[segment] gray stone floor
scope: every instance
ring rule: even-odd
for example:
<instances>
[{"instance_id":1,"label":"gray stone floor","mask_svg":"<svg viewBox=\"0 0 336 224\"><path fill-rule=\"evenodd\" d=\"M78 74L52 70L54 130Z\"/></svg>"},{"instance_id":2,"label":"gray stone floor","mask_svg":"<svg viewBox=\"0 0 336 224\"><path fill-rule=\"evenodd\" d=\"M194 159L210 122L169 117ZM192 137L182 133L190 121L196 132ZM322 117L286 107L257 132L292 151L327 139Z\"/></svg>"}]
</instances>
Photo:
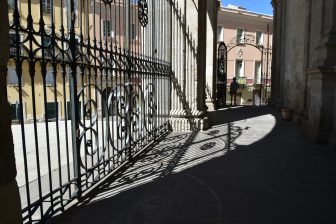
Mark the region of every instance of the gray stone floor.
<instances>
[{"instance_id":1,"label":"gray stone floor","mask_svg":"<svg viewBox=\"0 0 336 224\"><path fill-rule=\"evenodd\" d=\"M204 224L232 224L297 223L336 223L336 149L325 145L314 145L304 138L299 129L294 123L281 120L279 113L271 109L262 107L238 107L209 113L214 127L204 132L184 133L172 133L152 150L118 178L108 179L94 191L87 195L82 202L71 208L61 215L52 219L49 223L100 223L123 224Z\"/></svg>"}]
</instances>

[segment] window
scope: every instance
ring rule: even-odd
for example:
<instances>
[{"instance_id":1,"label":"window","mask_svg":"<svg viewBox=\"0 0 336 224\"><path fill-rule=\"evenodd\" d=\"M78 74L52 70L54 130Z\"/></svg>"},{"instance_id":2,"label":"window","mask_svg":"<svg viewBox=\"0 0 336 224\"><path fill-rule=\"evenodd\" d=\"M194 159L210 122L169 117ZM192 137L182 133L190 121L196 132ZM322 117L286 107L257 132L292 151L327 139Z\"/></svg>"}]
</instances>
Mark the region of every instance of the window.
<instances>
[{"instance_id":1,"label":"window","mask_svg":"<svg viewBox=\"0 0 336 224\"><path fill-rule=\"evenodd\" d=\"M81 76L82 71L81 71L80 67L77 66L76 68L76 72L77 86L81 86L82 84L81 85L82 79L82 74ZM72 71L70 67L66 67L65 73L66 71L66 77L65 75L66 79L67 85L70 85L71 79Z\"/></svg>"},{"instance_id":2,"label":"window","mask_svg":"<svg viewBox=\"0 0 336 224\"><path fill-rule=\"evenodd\" d=\"M224 27L218 26L217 29L217 41L220 42L224 42Z\"/></svg>"},{"instance_id":3,"label":"window","mask_svg":"<svg viewBox=\"0 0 336 224\"><path fill-rule=\"evenodd\" d=\"M42 45L44 46L44 57L46 57L51 58L52 56L51 40L52 39L48 37L44 37Z\"/></svg>"},{"instance_id":4,"label":"window","mask_svg":"<svg viewBox=\"0 0 336 224\"><path fill-rule=\"evenodd\" d=\"M254 83L256 84L260 84L261 78L261 62L259 61L255 61L255 78Z\"/></svg>"},{"instance_id":5,"label":"window","mask_svg":"<svg viewBox=\"0 0 336 224\"><path fill-rule=\"evenodd\" d=\"M66 105L67 109L67 119L70 120L71 120L72 116L71 105L70 101L69 103L68 101ZM81 117L82 106L80 100L78 103L77 101L78 115L79 119L81 119L82 115Z\"/></svg>"},{"instance_id":6,"label":"window","mask_svg":"<svg viewBox=\"0 0 336 224\"><path fill-rule=\"evenodd\" d=\"M132 24L131 27L131 37L133 41L136 37L136 33L135 24Z\"/></svg>"},{"instance_id":7,"label":"window","mask_svg":"<svg viewBox=\"0 0 336 224\"><path fill-rule=\"evenodd\" d=\"M113 33L111 31L111 21L107 20L103 20L103 36L106 37L110 37L112 36L113 38Z\"/></svg>"},{"instance_id":8,"label":"window","mask_svg":"<svg viewBox=\"0 0 336 224\"><path fill-rule=\"evenodd\" d=\"M52 40L48 37L44 37L43 42L43 46L46 47L50 47L51 41Z\"/></svg>"},{"instance_id":9,"label":"window","mask_svg":"<svg viewBox=\"0 0 336 224\"><path fill-rule=\"evenodd\" d=\"M14 10L15 6L15 2L14 1L16 0L7 0L8 4L8 9L10 10Z\"/></svg>"},{"instance_id":10,"label":"window","mask_svg":"<svg viewBox=\"0 0 336 224\"><path fill-rule=\"evenodd\" d=\"M16 102L18 103L12 104L10 105L11 109L11 119L14 120L21 120L20 118L21 116L20 103Z\"/></svg>"},{"instance_id":11,"label":"window","mask_svg":"<svg viewBox=\"0 0 336 224\"><path fill-rule=\"evenodd\" d=\"M58 109L58 104L55 102L47 102L46 105L46 112L45 116L47 120L56 119L58 112L57 113Z\"/></svg>"},{"instance_id":12,"label":"window","mask_svg":"<svg viewBox=\"0 0 336 224\"><path fill-rule=\"evenodd\" d=\"M263 33L261 31L257 31L256 34L256 44L259 45L263 45Z\"/></svg>"},{"instance_id":13,"label":"window","mask_svg":"<svg viewBox=\"0 0 336 224\"><path fill-rule=\"evenodd\" d=\"M51 13L51 0L42 0L42 9L44 13Z\"/></svg>"},{"instance_id":14,"label":"window","mask_svg":"<svg viewBox=\"0 0 336 224\"><path fill-rule=\"evenodd\" d=\"M237 43L244 43L245 35L245 30L242 28L237 28Z\"/></svg>"},{"instance_id":15,"label":"window","mask_svg":"<svg viewBox=\"0 0 336 224\"><path fill-rule=\"evenodd\" d=\"M16 68L15 66L8 66L7 69L7 84L9 85L13 85L18 86L19 84L18 75L17 77Z\"/></svg>"},{"instance_id":16,"label":"window","mask_svg":"<svg viewBox=\"0 0 336 224\"><path fill-rule=\"evenodd\" d=\"M236 70L235 68L236 72L235 75L237 78L240 77L244 77L244 61L242 60L236 60Z\"/></svg>"},{"instance_id":17,"label":"window","mask_svg":"<svg viewBox=\"0 0 336 224\"><path fill-rule=\"evenodd\" d=\"M54 76L53 68L49 66L50 67L47 67L45 79L46 81L46 85L49 86L53 86L54 84L55 79Z\"/></svg>"},{"instance_id":18,"label":"window","mask_svg":"<svg viewBox=\"0 0 336 224\"><path fill-rule=\"evenodd\" d=\"M18 55L16 53L16 46L20 45L19 42L21 41L21 37L20 34L18 38L17 38L15 33L10 33L9 36L9 54L12 56ZM21 48L19 51L20 55L21 53Z\"/></svg>"}]
</instances>

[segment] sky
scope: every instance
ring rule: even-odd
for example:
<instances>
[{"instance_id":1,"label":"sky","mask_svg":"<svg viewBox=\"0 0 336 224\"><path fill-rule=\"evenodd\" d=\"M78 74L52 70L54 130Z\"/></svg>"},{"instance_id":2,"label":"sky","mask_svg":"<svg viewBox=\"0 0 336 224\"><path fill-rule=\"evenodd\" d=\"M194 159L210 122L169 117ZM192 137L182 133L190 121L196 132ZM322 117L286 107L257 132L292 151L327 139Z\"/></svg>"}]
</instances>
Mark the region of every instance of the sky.
<instances>
[{"instance_id":1,"label":"sky","mask_svg":"<svg viewBox=\"0 0 336 224\"><path fill-rule=\"evenodd\" d=\"M271 0L222 0L222 5L224 6L228 6L226 5L231 4L241 6L245 8L249 11L257 12L259 13L272 15L273 13L272 5L271 4Z\"/></svg>"}]
</instances>

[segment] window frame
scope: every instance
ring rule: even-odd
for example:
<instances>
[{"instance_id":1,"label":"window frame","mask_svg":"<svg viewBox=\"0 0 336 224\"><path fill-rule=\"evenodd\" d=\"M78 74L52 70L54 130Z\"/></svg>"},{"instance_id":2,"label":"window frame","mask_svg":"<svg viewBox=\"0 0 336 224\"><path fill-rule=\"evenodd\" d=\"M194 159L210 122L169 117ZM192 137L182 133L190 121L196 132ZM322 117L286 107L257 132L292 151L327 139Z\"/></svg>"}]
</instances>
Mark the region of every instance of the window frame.
<instances>
[{"instance_id":1,"label":"window frame","mask_svg":"<svg viewBox=\"0 0 336 224\"><path fill-rule=\"evenodd\" d=\"M6 76L7 81L7 85L10 86L20 86L19 84L19 80L16 70L16 66L12 65L7 65L7 78ZM23 80L21 77L21 86L23 86ZM11 73L9 72L12 71Z\"/></svg>"},{"instance_id":2,"label":"window frame","mask_svg":"<svg viewBox=\"0 0 336 224\"><path fill-rule=\"evenodd\" d=\"M235 76L233 77L240 78L245 77L245 71L244 60L242 59L236 59L235 62ZM237 74L237 62L240 61L242 62L241 67L241 74Z\"/></svg>"},{"instance_id":3,"label":"window frame","mask_svg":"<svg viewBox=\"0 0 336 224\"><path fill-rule=\"evenodd\" d=\"M25 103L23 103L23 106L21 103L17 102L15 103L10 103L11 113L11 120L17 122L22 122L25 118L26 117L25 112L25 106L24 108ZM23 116L22 120L20 119L21 109L20 111L21 107L23 112L22 111ZM16 114L15 115L15 116L12 115Z\"/></svg>"},{"instance_id":4,"label":"window frame","mask_svg":"<svg viewBox=\"0 0 336 224\"><path fill-rule=\"evenodd\" d=\"M10 55L12 55L17 56L16 51L16 47L15 43L16 39L16 33L15 33L12 31L10 31L9 34L9 45ZM23 38L22 39L22 34L19 33L19 40L17 44L20 45L21 42ZM21 56L23 52L21 47L20 46L19 53ZM12 35L15 38L11 38Z\"/></svg>"},{"instance_id":5,"label":"window frame","mask_svg":"<svg viewBox=\"0 0 336 224\"><path fill-rule=\"evenodd\" d=\"M236 35L237 39L236 40L237 44L245 44L245 40L244 42L245 36L245 31L246 31L244 27L237 27L236 30ZM242 30L242 34L240 35L238 35L238 30Z\"/></svg>"},{"instance_id":6,"label":"window frame","mask_svg":"<svg viewBox=\"0 0 336 224\"><path fill-rule=\"evenodd\" d=\"M42 5L41 5L43 13L50 14L52 9L52 7L51 0L42 0Z\"/></svg>"},{"instance_id":7,"label":"window frame","mask_svg":"<svg viewBox=\"0 0 336 224\"><path fill-rule=\"evenodd\" d=\"M46 35L43 40L43 43L41 39L41 44L44 48L44 55L42 55L46 58L51 58L52 56L52 46L49 45L51 45L51 41L52 41L50 37L46 37Z\"/></svg>"},{"instance_id":8,"label":"window frame","mask_svg":"<svg viewBox=\"0 0 336 224\"><path fill-rule=\"evenodd\" d=\"M43 106L44 116L45 122L46 120L51 121L53 121L57 119L57 118L60 119L60 104L61 106L60 102L56 102L52 101L53 102L46 102ZM48 116L50 116L54 114L50 113L54 108L57 110L53 110L53 111L55 115L54 117L49 117L48 118L46 114L48 114ZM47 110L47 111L45 110L46 108Z\"/></svg>"},{"instance_id":9,"label":"window frame","mask_svg":"<svg viewBox=\"0 0 336 224\"><path fill-rule=\"evenodd\" d=\"M263 37L264 39L263 32L261 30L257 30L256 33L256 45L261 46L263 45ZM258 33L259 33L261 34L260 39L260 43L258 37Z\"/></svg>"},{"instance_id":10,"label":"window frame","mask_svg":"<svg viewBox=\"0 0 336 224\"><path fill-rule=\"evenodd\" d=\"M14 10L15 8L15 1L17 0L7 0L8 8L8 10Z\"/></svg>"},{"instance_id":11,"label":"window frame","mask_svg":"<svg viewBox=\"0 0 336 224\"><path fill-rule=\"evenodd\" d=\"M52 66L47 66L46 69L45 80L46 86L54 86L55 81L55 77L54 73L53 68Z\"/></svg>"},{"instance_id":12,"label":"window frame","mask_svg":"<svg viewBox=\"0 0 336 224\"><path fill-rule=\"evenodd\" d=\"M224 27L222 26L217 26L217 42L224 42ZM220 29L220 33L219 31Z\"/></svg>"},{"instance_id":13,"label":"window frame","mask_svg":"<svg viewBox=\"0 0 336 224\"><path fill-rule=\"evenodd\" d=\"M110 20L105 19L104 18L102 22L103 24L103 37L106 38L110 38L112 37L113 39L112 28L112 24ZM106 25L109 24L109 26ZM105 29L109 28L108 29L108 30Z\"/></svg>"},{"instance_id":14,"label":"window frame","mask_svg":"<svg viewBox=\"0 0 336 224\"><path fill-rule=\"evenodd\" d=\"M136 27L134 23L132 23L131 26L131 39L134 40L136 39Z\"/></svg>"},{"instance_id":15,"label":"window frame","mask_svg":"<svg viewBox=\"0 0 336 224\"><path fill-rule=\"evenodd\" d=\"M255 60L254 65L254 84L260 84L261 82L262 65L261 60ZM259 66L260 70L258 75L256 71L257 65L256 67L257 63L259 63Z\"/></svg>"}]
</instances>

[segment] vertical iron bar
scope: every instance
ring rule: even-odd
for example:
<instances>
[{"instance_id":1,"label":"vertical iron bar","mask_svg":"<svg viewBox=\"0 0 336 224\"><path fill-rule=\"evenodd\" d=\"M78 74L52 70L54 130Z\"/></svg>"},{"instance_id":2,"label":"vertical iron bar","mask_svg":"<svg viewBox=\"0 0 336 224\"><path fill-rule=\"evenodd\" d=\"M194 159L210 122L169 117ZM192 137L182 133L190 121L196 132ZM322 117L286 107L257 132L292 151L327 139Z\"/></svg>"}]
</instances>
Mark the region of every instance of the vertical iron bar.
<instances>
[{"instance_id":1,"label":"vertical iron bar","mask_svg":"<svg viewBox=\"0 0 336 224\"><path fill-rule=\"evenodd\" d=\"M25 130L23 110L23 97L22 82L23 78L22 67L22 63L20 57L20 43L21 43L19 31L20 23L20 16L18 10L18 2L14 1L15 5L14 6L13 18L14 22L13 27L15 30L15 39L16 55L15 59L16 73L18 77L19 89L19 101L20 105L19 106L20 110L19 115L21 131L22 143L24 163L25 178L26 190L27 203L28 213L29 222L33 221L32 220L31 201L30 195L29 176L28 164L27 155L27 148L25 134ZM30 28L32 23L31 10L30 6L29 8L28 6L28 15L27 20L28 24L27 28ZM29 4L30 0L28 0Z\"/></svg>"},{"instance_id":2,"label":"vertical iron bar","mask_svg":"<svg viewBox=\"0 0 336 224\"><path fill-rule=\"evenodd\" d=\"M260 99L260 104L259 106L263 105L262 104L262 96L263 80L263 72L264 60L263 62L264 58L264 49L262 45L261 48L261 68L260 87L259 93Z\"/></svg>"},{"instance_id":3,"label":"vertical iron bar","mask_svg":"<svg viewBox=\"0 0 336 224\"><path fill-rule=\"evenodd\" d=\"M267 56L266 63L266 83L265 87L266 85L265 96L265 100L266 100L268 88L268 84L269 70L269 40L270 42L269 35L269 26L267 23L267 48L266 52L267 52L266 58Z\"/></svg>"},{"instance_id":4,"label":"vertical iron bar","mask_svg":"<svg viewBox=\"0 0 336 224\"><path fill-rule=\"evenodd\" d=\"M132 99L132 92L133 84L131 78L132 63L131 58L131 41L132 35L131 31L132 27L131 22L131 5L130 0L126 0L126 44L127 42L126 48L127 56L126 54L127 64L127 74L128 92L129 96L128 97L129 101L127 118L127 126L126 147L128 151L128 160L132 162L132 130L131 128L133 104Z\"/></svg>"},{"instance_id":5,"label":"vertical iron bar","mask_svg":"<svg viewBox=\"0 0 336 224\"><path fill-rule=\"evenodd\" d=\"M74 176L76 179L77 197L81 197L82 189L81 184L80 161L79 137L79 128L78 119L79 121L78 114L78 108L77 85L77 76L76 71L77 67L76 62L76 49L77 45L76 40L75 27L76 15L74 7L74 0L70 0L71 17L70 38L70 42L69 46L71 54L71 59L70 66L71 70L69 80L70 78L70 94L71 116L71 122L72 142L73 154Z\"/></svg>"}]
</instances>

